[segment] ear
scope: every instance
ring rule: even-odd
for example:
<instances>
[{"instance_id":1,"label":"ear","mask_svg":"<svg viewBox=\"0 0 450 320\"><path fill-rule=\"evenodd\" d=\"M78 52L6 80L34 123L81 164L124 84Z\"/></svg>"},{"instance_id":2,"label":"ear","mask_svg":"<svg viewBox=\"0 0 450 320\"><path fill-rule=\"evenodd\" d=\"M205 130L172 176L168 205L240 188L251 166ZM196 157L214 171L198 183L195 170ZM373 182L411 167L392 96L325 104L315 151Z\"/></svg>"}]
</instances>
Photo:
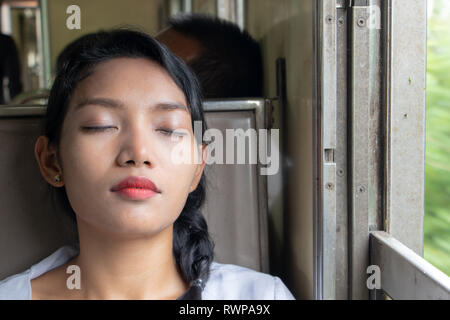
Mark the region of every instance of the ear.
<instances>
[{"instance_id":1,"label":"ear","mask_svg":"<svg viewBox=\"0 0 450 320\"><path fill-rule=\"evenodd\" d=\"M40 136L35 143L35 147L34 151L35 155L37 161L42 175L45 180L50 184L55 187L62 187L64 184L63 180L61 167L59 163L56 150L53 146L49 145L48 138L44 136ZM55 181L55 176L60 175L60 181L58 182Z\"/></svg>"},{"instance_id":2,"label":"ear","mask_svg":"<svg viewBox=\"0 0 450 320\"><path fill-rule=\"evenodd\" d=\"M208 145L204 143L202 143L200 147L201 149L202 160L200 164L197 164L197 166L191 186L189 192L193 192L197 187L199 183L203 173L206 162L208 158L208 153L207 151Z\"/></svg>"}]
</instances>

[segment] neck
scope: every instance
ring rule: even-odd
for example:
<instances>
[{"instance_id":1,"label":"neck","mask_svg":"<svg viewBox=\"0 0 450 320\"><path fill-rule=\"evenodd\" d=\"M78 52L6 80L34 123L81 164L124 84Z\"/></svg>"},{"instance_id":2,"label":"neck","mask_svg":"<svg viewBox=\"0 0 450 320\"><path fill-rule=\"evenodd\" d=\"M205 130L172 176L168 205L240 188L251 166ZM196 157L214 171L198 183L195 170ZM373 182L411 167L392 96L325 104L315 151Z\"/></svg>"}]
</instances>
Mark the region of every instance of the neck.
<instances>
[{"instance_id":1,"label":"neck","mask_svg":"<svg viewBox=\"0 0 450 320\"><path fill-rule=\"evenodd\" d=\"M132 238L123 236L113 235L103 230L93 230L93 227L78 220L78 227L80 246L80 253L71 263L79 266L81 273L81 290L75 290L85 299L175 299L182 295L188 288L179 271L173 253L173 225L155 235L147 236L141 236Z\"/></svg>"}]
</instances>

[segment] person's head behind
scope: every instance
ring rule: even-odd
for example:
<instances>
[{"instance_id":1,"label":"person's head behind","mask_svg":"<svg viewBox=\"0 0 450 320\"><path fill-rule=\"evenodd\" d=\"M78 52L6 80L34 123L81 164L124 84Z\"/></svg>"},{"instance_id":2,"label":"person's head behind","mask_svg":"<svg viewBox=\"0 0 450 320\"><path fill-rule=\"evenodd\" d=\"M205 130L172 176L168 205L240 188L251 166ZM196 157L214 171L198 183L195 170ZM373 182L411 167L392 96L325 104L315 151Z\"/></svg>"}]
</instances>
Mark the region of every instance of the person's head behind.
<instances>
[{"instance_id":1,"label":"person's head behind","mask_svg":"<svg viewBox=\"0 0 450 320\"><path fill-rule=\"evenodd\" d=\"M169 28L157 35L157 39L166 45L176 54L183 58L193 70L199 79L205 98L228 98L261 97L263 93L263 75L262 58L259 44L245 31L241 30L238 26L228 21L211 16L196 14L183 14L170 18L169 23Z\"/></svg>"},{"instance_id":2,"label":"person's head behind","mask_svg":"<svg viewBox=\"0 0 450 320\"><path fill-rule=\"evenodd\" d=\"M202 136L206 129L201 100L201 94L196 78L184 63L150 36L140 32L128 30L112 30L85 35L73 42L64 49L58 60L57 73L49 98L43 136L37 140L35 152L42 174L57 198L76 220L108 234L119 234L123 237L151 236L166 231L173 225L173 253L182 274L187 282L198 279L207 280L209 267L213 259L213 244L208 234L206 222L199 210L205 198L205 189L203 172L204 164L174 163L172 159L174 148L181 145L199 151L201 158L206 147L201 141L197 141L192 133L194 121L202 121ZM128 176L145 176L156 184L159 192L146 201L135 201L117 193L113 187ZM61 181L54 180L55 174L60 174Z\"/></svg>"}]
</instances>

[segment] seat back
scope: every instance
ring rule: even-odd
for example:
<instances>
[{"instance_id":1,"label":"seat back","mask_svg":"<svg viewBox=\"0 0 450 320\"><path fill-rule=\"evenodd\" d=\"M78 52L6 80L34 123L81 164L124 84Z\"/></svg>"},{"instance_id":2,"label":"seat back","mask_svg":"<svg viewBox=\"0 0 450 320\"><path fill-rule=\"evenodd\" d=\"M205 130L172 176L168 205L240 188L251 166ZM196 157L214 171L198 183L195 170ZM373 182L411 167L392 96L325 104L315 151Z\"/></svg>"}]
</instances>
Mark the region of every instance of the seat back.
<instances>
[{"instance_id":1,"label":"seat back","mask_svg":"<svg viewBox=\"0 0 450 320\"><path fill-rule=\"evenodd\" d=\"M248 164L248 154L250 149L247 144L246 151L246 164L225 164L228 150L224 147L223 158L224 164L215 164L207 165L205 171L207 182L206 200L203 212L206 218L212 236L216 244L216 260L219 262L236 264L260 271L269 272L269 266L267 190L267 176L261 175L259 162L255 164ZM208 128L218 129L224 138L223 142L226 146L226 129L241 129L245 132L250 129L258 130L266 128L267 116L270 109L265 106L268 101L262 100L246 100L210 101L204 104L205 115ZM234 145L234 154L236 159L238 141ZM259 154L259 143L257 143L257 153Z\"/></svg>"},{"instance_id":2,"label":"seat back","mask_svg":"<svg viewBox=\"0 0 450 320\"><path fill-rule=\"evenodd\" d=\"M71 241L70 233L64 227L64 215L61 208L53 209L48 183L42 177L34 155L34 145L41 131L42 115L43 108L27 107L17 109L1 107L0 112L0 203L0 279L24 270L43 258L49 255L59 247Z\"/></svg>"}]
</instances>

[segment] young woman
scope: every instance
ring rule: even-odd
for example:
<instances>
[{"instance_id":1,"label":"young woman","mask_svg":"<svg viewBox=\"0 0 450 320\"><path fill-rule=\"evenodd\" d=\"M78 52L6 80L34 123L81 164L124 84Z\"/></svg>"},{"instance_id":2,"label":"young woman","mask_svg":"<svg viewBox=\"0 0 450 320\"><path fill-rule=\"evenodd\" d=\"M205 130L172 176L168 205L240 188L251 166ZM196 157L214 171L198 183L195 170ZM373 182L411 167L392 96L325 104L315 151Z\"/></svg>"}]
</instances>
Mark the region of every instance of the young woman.
<instances>
[{"instance_id":1,"label":"young woman","mask_svg":"<svg viewBox=\"0 0 450 320\"><path fill-rule=\"evenodd\" d=\"M78 245L63 247L22 273L9 277L0 283L0 298L7 299L293 299L292 295L279 278L241 267L213 262L213 244L208 234L206 222L199 210L205 195L203 172L207 155L207 144L197 140L193 132L193 121L202 121L202 131L206 130L198 83L186 65L158 42L145 34L128 30L116 30L86 35L70 44L58 58L57 75L49 98L44 134L36 141L35 154L43 177L52 187L77 221ZM189 161L176 161L175 148L191 151ZM68 269L79 273L79 286L70 287Z\"/></svg>"}]
</instances>

